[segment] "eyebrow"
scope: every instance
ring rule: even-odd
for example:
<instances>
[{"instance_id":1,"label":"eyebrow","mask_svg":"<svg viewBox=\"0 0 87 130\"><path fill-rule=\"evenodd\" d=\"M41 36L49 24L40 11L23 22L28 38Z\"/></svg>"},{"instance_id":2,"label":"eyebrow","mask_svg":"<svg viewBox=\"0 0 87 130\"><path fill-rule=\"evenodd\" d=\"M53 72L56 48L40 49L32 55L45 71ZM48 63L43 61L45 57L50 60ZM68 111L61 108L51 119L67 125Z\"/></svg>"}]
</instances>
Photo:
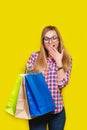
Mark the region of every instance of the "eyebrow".
<instances>
[{"instance_id":1,"label":"eyebrow","mask_svg":"<svg viewBox=\"0 0 87 130\"><path fill-rule=\"evenodd\" d=\"M51 38L51 37L45 36L47 38ZM56 35L51 36L53 37L55 36L59 37Z\"/></svg>"}]
</instances>

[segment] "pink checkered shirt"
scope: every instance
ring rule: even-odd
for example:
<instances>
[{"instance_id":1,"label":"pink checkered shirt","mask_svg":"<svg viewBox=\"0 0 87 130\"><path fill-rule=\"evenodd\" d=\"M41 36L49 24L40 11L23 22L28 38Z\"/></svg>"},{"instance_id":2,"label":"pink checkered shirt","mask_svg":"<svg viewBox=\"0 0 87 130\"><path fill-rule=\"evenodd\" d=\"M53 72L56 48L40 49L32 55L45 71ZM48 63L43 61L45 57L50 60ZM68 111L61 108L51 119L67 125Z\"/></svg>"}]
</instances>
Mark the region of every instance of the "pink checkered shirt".
<instances>
[{"instance_id":1,"label":"pink checkered shirt","mask_svg":"<svg viewBox=\"0 0 87 130\"><path fill-rule=\"evenodd\" d=\"M47 68L48 69L44 68L43 72L42 72L46 82L48 86L49 91L51 92L52 98L55 104L56 108L53 112L55 114L61 112L63 108L64 104L62 94L61 92L62 88L63 88L68 84L70 77L72 65L72 58L70 59L71 61L70 69L67 71L66 71L64 76L60 79L57 78L57 75L56 64L54 60L55 59L47 58ZM36 60L37 56L38 56L38 52L34 52L29 58L27 62L27 68L30 67L31 67L32 70L33 66L33 65Z\"/></svg>"}]
</instances>

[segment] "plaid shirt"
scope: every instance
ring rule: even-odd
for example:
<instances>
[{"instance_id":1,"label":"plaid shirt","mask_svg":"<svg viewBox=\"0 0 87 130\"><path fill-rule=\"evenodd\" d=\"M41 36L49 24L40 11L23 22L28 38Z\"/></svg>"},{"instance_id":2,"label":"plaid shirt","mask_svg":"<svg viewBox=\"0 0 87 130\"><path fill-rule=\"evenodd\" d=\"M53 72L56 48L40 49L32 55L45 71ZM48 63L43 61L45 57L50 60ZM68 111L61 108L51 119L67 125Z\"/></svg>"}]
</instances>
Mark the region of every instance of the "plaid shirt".
<instances>
[{"instance_id":1,"label":"plaid shirt","mask_svg":"<svg viewBox=\"0 0 87 130\"><path fill-rule=\"evenodd\" d=\"M60 79L57 78L57 75L56 64L54 60L55 59L47 58L47 68L48 69L44 68L43 72L42 72L46 82L48 86L49 91L51 92L52 98L55 104L56 108L53 112L54 114L58 113L62 111L64 105L63 98L61 92L62 88L63 88L67 85L70 78L70 76L72 65L72 59L71 57L71 62L70 69L67 71L66 71L64 76ZM38 56L38 52L34 52L30 57L27 62L27 70L29 66L31 70L33 69L33 65L36 60L37 56Z\"/></svg>"}]
</instances>

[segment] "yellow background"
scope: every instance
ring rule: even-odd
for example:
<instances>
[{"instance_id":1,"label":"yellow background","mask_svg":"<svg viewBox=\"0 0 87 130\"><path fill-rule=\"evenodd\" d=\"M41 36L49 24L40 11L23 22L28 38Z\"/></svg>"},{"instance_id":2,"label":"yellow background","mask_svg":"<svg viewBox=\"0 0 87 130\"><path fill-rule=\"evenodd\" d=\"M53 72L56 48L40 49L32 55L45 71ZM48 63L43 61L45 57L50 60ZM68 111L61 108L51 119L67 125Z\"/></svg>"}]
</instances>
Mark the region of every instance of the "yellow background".
<instances>
[{"instance_id":1,"label":"yellow background","mask_svg":"<svg viewBox=\"0 0 87 130\"><path fill-rule=\"evenodd\" d=\"M50 25L54 25L58 27L62 35L65 46L72 57L73 61L73 64L71 78L69 83L66 88L63 89L64 104L65 104L67 119L65 127L65 130L86 130L87 128L87 104L86 98L87 94L87 86L86 82L87 72L86 52L87 42L87 7L86 0L78 1L80 0L72 0L74 1L66 0L46 0L42 1L36 0L38 1L20 0L3 0L1 1L0 2L0 130L4 129L9 130L28 130L28 127L27 120L20 119L16 119L4 111L4 109L8 100L8 98L11 92L17 75L24 72L25 64L30 54L35 51L39 50L40 44L40 40L41 32L44 27L45 26Z\"/></svg>"}]
</instances>

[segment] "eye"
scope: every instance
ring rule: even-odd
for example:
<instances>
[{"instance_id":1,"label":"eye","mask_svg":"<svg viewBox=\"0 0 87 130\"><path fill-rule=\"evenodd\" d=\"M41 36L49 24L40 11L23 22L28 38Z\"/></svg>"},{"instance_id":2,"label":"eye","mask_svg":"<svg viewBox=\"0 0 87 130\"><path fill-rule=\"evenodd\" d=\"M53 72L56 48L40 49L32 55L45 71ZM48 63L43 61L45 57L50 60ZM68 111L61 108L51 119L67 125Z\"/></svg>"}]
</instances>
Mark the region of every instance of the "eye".
<instances>
[{"instance_id":1,"label":"eye","mask_svg":"<svg viewBox=\"0 0 87 130\"><path fill-rule=\"evenodd\" d=\"M57 39L59 37L53 37L53 39Z\"/></svg>"},{"instance_id":2,"label":"eye","mask_svg":"<svg viewBox=\"0 0 87 130\"><path fill-rule=\"evenodd\" d=\"M53 40L57 40L58 37L52 37Z\"/></svg>"},{"instance_id":3,"label":"eye","mask_svg":"<svg viewBox=\"0 0 87 130\"><path fill-rule=\"evenodd\" d=\"M46 37L43 39L46 41L50 40Z\"/></svg>"}]
</instances>

